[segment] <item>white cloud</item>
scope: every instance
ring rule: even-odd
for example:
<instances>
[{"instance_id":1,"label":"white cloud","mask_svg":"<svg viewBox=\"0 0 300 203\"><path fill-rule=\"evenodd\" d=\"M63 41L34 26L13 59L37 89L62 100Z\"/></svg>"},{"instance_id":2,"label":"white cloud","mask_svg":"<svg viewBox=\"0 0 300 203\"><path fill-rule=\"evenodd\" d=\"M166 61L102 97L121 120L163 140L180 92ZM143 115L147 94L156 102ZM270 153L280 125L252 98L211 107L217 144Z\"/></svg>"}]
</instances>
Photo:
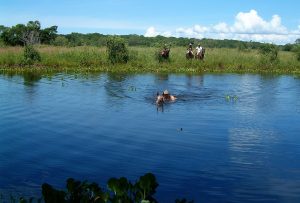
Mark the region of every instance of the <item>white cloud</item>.
<instances>
[{"instance_id":1,"label":"white cloud","mask_svg":"<svg viewBox=\"0 0 300 203\"><path fill-rule=\"evenodd\" d=\"M154 37L158 35L159 35L159 31L158 33L154 27L149 27L146 32L144 36L147 37Z\"/></svg>"},{"instance_id":2,"label":"white cloud","mask_svg":"<svg viewBox=\"0 0 300 203\"><path fill-rule=\"evenodd\" d=\"M225 23L223 22L218 24L214 26L213 25L213 29L215 32L224 33L229 33L230 31L230 27Z\"/></svg>"},{"instance_id":3,"label":"white cloud","mask_svg":"<svg viewBox=\"0 0 300 203\"><path fill-rule=\"evenodd\" d=\"M241 12L237 14L234 25L232 27L232 31L239 33L244 33L261 34L259 33L266 34L287 34L287 29L281 24L281 20L280 16L276 15L273 15L271 21L268 21L270 22L264 20L259 16L255 10L251 10L250 12L246 13Z\"/></svg>"},{"instance_id":4,"label":"white cloud","mask_svg":"<svg viewBox=\"0 0 300 203\"><path fill-rule=\"evenodd\" d=\"M300 38L300 24L296 30L289 30L282 24L280 15L273 15L270 21L265 20L258 14L256 10L251 10L248 12L239 12L235 17L234 23L231 26L224 22L221 22L215 25L205 26L197 24L192 27L183 28L183 27L178 28L172 31L158 31L153 27L148 28L145 36L149 35L149 28L155 35L172 36L179 37L200 38L207 37L205 38L226 39L234 39L239 40L250 41L269 42L279 44L292 43L298 38ZM168 32L168 35L164 34Z\"/></svg>"}]
</instances>

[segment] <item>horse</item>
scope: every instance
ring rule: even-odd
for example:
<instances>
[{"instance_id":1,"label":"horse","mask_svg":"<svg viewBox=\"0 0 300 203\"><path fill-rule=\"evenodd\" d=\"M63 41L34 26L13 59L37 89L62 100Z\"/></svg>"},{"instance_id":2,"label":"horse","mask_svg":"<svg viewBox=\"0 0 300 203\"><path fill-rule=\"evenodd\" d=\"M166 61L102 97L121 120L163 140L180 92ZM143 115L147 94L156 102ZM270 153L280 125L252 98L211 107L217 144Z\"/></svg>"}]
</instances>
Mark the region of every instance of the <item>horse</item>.
<instances>
[{"instance_id":1,"label":"horse","mask_svg":"<svg viewBox=\"0 0 300 203\"><path fill-rule=\"evenodd\" d=\"M204 58L205 53L205 49L203 47L202 50L198 53L196 53L195 58L196 59L203 60Z\"/></svg>"},{"instance_id":2,"label":"horse","mask_svg":"<svg viewBox=\"0 0 300 203\"><path fill-rule=\"evenodd\" d=\"M186 54L186 59L193 59L194 58L194 54L193 54L192 50L188 50Z\"/></svg>"},{"instance_id":3,"label":"horse","mask_svg":"<svg viewBox=\"0 0 300 203\"><path fill-rule=\"evenodd\" d=\"M170 49L165 49L160 52L160 57L162 57L164 59L168 59L169 57L169 55Z\"/></svg>"}]
</instances>

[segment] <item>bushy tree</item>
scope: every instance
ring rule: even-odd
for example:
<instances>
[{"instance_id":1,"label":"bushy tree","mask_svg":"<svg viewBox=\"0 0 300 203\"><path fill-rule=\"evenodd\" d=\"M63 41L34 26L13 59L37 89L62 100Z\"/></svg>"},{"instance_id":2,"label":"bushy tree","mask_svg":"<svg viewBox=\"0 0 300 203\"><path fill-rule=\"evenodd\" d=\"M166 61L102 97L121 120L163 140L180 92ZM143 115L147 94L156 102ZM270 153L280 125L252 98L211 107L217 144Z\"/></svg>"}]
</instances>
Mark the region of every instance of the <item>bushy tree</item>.
<instances>
[{"instance_id":1,"label":"bushy tree","mask_svg":"<svg viewBox=\"0 0 300 203\"><path fill-rule=\"evenodd\" d=\"M278 60L278 54L279 50L277 46L273 44L263 44L259 49L260 54L261 52L263 62L268 62L272 64L278 62L279 58Z\"/></svg>"},{"instance_id":2,"label":"bushy tree","mask_svg":"<svg viewBox=\"0 0 300 203\"><path fill-rule=\"evenodd\" d=\"M298 44L294 46L293 51L295 54L298 61L300 61L300 44Z\"/></svg>"},{"instance_id":3,"label":"bushy tree","mask_svg":"<svg viewBox=\"0 0 300 203\"><path fill-rule=\"evenodd\" d=\"M31 65L35 62L37 61L41 61L41 57L38 51L31 45L26 45L24 49L24 53L23 57L24 56L23 60L24 65Z\"/></svg>"},{"instance_id":4,"label":"bushy tree","mask_svg":"<svg viewBox=\"0 0 300 203\"><path fill-rule=\"evenodd\" d=\"M26 25L22 24L18 24L9 28L1 27L0 28L0 37L6 45L16 46L17 45L23 46L28 45L38 44L41 42L45 44L48 44L55 39L57 31L57 26L53 26L48 28L42 29L41 30L41 25L39 21L29 21Z\"/></svg>"},{"instance_id":5,"label":"bushy tree","mask_svg":"<svg viewBox=\"0 0 300 203\"><path fill-rule=\"evenodd\" d=\"M127 46L127 45L124 39L120 37L114 36L115 37L110 37L107 41L107 48L108 58L111 63L127 63L129 58L129 52Z\"/></svg>"},{"instance_id":6,"label":"bushy tree","mask_svg":"<svg viewBox=\"0 0 300 203\"><path fill-rule=\"evenodd\" d=\"M14 26L13 26L10 28L5 29L1 35L1 38L6 45L16 46L17 45L24 45L24 42L20 39L22 39L22 33L26 32L25 31L25 27L27 27L23 24L18 24Z\"/></svg>"},{"instance_id":7,"label":"bushy tree","mask_svg":"<svg viewBox=\"0 0 300 203\"><path fill-rule=\"evenodd\" d=\"M46 28L40 31L40 36L42 45L43 44L50 44L56 39L57 35L57 30L58 26L52 26L48 28Z\"/></svg>"}]
</instances>

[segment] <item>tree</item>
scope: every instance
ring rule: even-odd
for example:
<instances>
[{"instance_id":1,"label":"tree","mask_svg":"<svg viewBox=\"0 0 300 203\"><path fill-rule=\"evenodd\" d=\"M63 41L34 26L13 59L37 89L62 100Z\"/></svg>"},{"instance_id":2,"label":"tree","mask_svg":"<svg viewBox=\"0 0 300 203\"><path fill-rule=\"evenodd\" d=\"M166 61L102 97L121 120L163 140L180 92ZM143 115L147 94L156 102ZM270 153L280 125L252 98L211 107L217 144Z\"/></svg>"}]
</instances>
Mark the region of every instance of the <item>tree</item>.
<instances>
[{"instance_id":1,"label":"tree","mask_svg":"<svg viewBox=\"0 0 300 203\"><path fill-rule=\"evenodd\" d=\"M0 25L0 36L7 28L8 30L8 28L2 25Z\"/></svg>"},{"instance_id":2,"label":"tree","mask_svg":"<svg viewBox=\"0 0 300 203\"><path fill-rule=\"evenodd\" d=\"M40 31L40 35L41 43L44 44L49 44L53 42L57 36L57 30L58 26L52 26L48 28L46 28Z\"/></svg>"},{"instance_id":3,"label":"tree","mask_svg":"<svg viewBox=\"0 0 300 203\"><path fill-rule=\"evenodd\" d=\"M300 38L296 40L295 43L296 44L300 44Z\"/></svg>"},{"instance_id":4,"label":"tree","mask_svg":"<svg viewBox=\"0 0 300 203\"><path fill-rule=\"evenodd\" d=\"M3 27L5 26L0 26L0 36L4 43L12 46L21 45L21 46L38 44L40 43L49 44L55 39L57 31L57 26L52 26L48 28L42 29L41 30L41 25L39 21L29 21L26 25L22 24L18 24L9 28Z\"/></svg>"},{"instance_id":5,"label":"tree","mask_svg":"<svg viewBox=\"0 0 300 203\"><path fill-rule=\"evenodd\" d=\"M55 40L50 43L54 45L57 46L67 46L69 43L68 39L64 36L58 36L54 39Z\"/></svg>"},{"instance_id":6,"label":"tree","mask_svg":"<svg viewBox=\"0 0 300 203\"><path fill-rule=\"evenodd\" d=\"M265 62L268 62L273 63L278 62L278 53L279 51L277 46L273 44L263 44L260 48L259 50L262 56L262 60Z\"/></svg>"},{"instance_id":7,"label":"tree","mask_svg":"<svg viewBox=\"0 0 300 203\"><path fill-rule=\"evenodd\" d=\"M300 44L298 44L294 46L293 51L295 54L298 61L300 61Z\"/></svg>"},{"instance_id":8,"label":"tree","mask_svg":"<svg viewBox=\"0 0 300 203\"><path fill-rule=\"evenodd\" d=\"M23 34L26 30L26 26L23 24L18 24L10 28L5 29L1 35L2 40L3 40L6 45L16 46L17 45L24 45L24 43L21 39L21 38Z\"/></svg>"},{"instance_id":9,"label":"tree","mask_svg":"<svg viewBox=\"0 0 300 203\"><path fill-rule=\"evenodd\" d=\"M129 58L129 52L127 46L127 45L124 39L120 37L114 36L115 37L110 37L107 41L107 50L109 61L112 63L127 63L127 62Z\"/></svg>"}]
</instances>

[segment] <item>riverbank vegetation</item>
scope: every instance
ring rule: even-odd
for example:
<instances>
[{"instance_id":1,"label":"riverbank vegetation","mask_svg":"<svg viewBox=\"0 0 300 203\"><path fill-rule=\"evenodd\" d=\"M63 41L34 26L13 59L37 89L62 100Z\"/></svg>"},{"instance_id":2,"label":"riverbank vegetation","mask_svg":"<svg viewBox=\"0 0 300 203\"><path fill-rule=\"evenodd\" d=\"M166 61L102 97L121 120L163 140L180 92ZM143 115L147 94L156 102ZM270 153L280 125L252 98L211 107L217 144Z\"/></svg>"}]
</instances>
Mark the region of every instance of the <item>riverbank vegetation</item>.
<instances>
[{"instance_id":1,"label":"riverbank vegetation","mask_svg":"<svg viewBox=\"0 0 300 203\"><path fill-rule=\"evenodd\" d=\"M83 182L70 178L66 182L66 190L57 189L47 183L45 183L41 186L43 198L30 198L28 199L23 197L17 198L11 196L9 201L16 203L25 203L34 202L38 202L53 203L117 203L121 202L126 203L155 203L159 202L155 198L156 190L159 184L158 183L155 176L151 173L146 173L133 183L124 177L116 178L110 178L107 182L106 187L100 187L96 182L90 183L84 180ZM193 203L193 201L188 201L185 199L176 199L174 203ZM0 196L0 203L3 201L4 203L4 197Z\"/></svg>"},{"instance_id":2,"label":"riverbank vegetation","mask_svg":"<svg viewBox=\"0 0 300 203\"><path fill-rule=\"evenodd\" d=\"M27 60L31 63L24 63L24 47L10 47L0 48L0 71L24 71L35 70L47 72L56 71L70 71L74 72L89 71L131 72L165 72L182 73L205 72L227 72L250 73L268 72L281 73L300 73L300 63L297 59L298 56L291 52L281 51L271 49L266 51L258 50L241 50L229 48L206 48L206 53L204 61L194 60L187 60L185 57L185 47L175 47L171 48L170 57L167 62L158 62L156 55L160 49L153 47L128 47L128 54L126 58L126 63L112 63L109 57L106 47L94 47L90 46L70 47L62 47L39 45L35 47L41 57L36 56L36 52L27 48ZM31 58L36 58L39 60L31 60Z\"/></svg>"},{"instance_id":3,"label":"riverbank vegetation","mask_svg":"<svg viewBox=\"0 0 300 203\"><path fill-rule=\"evenodd\" d=\"M64 35L57 35L57 26L52 26L48 28L42 29L39 21L30 21L26 25L20 24L10 27L0 26L0 68L1 72L24 72L29 71L52 72L61 71L84 72L88 71L131 72L162 72L177 73L226 72L249 73L273 73L300 74L300 42L299 38L294 44L289 44L281 46L256 42L247 42L231 40L195 39L168 37L159 36L155 37L147 37L136 35L109 36L96 33L88 34L73 33ZM195 44L201 44L206 50L204 60L187 60L185 56L187 45L191 42ZM158 60L157 56L159 52L165 44L171 47L170 56L168 60L164 61Z\"/></svg>"}]
</instances>

